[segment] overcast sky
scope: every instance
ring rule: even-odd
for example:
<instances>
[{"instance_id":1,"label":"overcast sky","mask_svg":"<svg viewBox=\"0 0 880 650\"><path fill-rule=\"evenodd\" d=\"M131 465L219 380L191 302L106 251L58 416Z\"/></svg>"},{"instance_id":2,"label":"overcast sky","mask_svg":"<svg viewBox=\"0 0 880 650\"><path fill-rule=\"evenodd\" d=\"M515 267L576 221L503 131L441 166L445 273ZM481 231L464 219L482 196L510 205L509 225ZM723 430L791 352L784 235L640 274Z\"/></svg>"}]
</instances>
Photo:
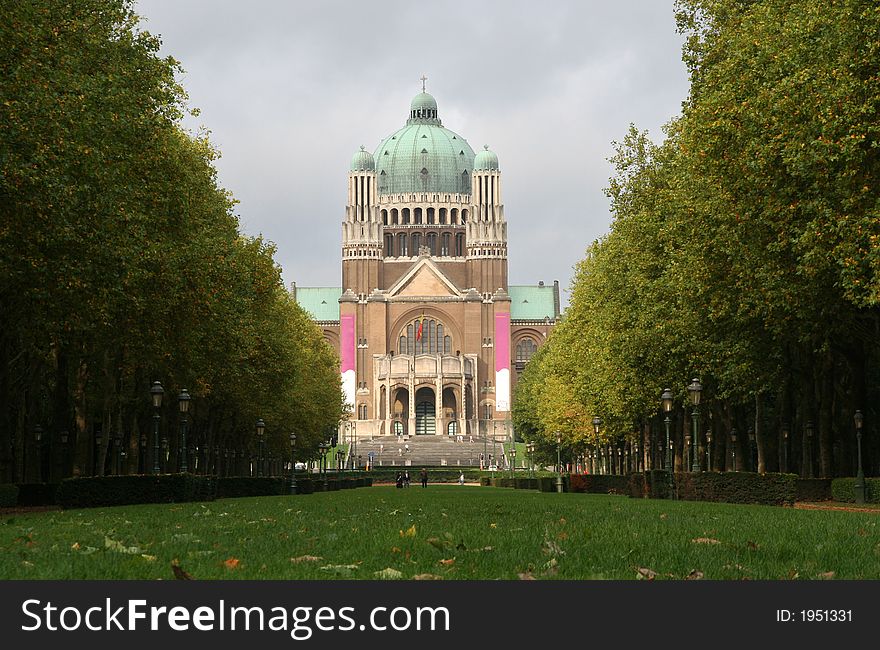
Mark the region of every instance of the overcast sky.
<instances>
[{"instance_id":1,"label":"overcast sky","mask_svg":"<svg viewBox=\"0 0 880 650\"><path fill-rule=\"evenodd\" d=\"M244 232L276 242L285 280L303 286L338 286L341 282L341 231L350 158L362 143L372 152L382 139L405 124L411 99L420 89L420 75L427 75L427 91L435 96L443 125L465 137L475 151L487 143L500 158L509 241L509 272L511 285L558 281L567 290L575 263L583 257L586 246L609 229L608 201L603 192L611 172L612 141L622 139L630 122L647 131L656 142L663 138L661 126L678 114L688 86L673 15L673 0L488 1L312 2L217 0L137 0L146 30L162 36L164 53L178 58L186 71L181 80L200 116L187 122L189 128L207 127L223 156L217 163L221 184L235 195Z\"/></svg>"}]
</instances>

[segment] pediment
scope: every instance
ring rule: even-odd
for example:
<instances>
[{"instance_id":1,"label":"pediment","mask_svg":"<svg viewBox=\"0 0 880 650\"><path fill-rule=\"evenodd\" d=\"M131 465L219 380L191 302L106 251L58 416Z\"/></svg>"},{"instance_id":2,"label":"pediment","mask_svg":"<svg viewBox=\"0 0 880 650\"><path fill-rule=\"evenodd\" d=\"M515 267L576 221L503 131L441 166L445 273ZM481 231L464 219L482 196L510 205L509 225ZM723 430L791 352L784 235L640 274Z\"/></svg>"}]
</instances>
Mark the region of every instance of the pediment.
<instances>
[{"instance_id":1,"label":"pediment","mask_svg":"<svg viewBox=\"0 0 880 650\"><path fill-rule=\"evenodd\" d=\"M423 258L388 291L389 296L426 297L460 297L460 292L456 287L442 271L427 258Z\"/></svg>"}]
</instances>

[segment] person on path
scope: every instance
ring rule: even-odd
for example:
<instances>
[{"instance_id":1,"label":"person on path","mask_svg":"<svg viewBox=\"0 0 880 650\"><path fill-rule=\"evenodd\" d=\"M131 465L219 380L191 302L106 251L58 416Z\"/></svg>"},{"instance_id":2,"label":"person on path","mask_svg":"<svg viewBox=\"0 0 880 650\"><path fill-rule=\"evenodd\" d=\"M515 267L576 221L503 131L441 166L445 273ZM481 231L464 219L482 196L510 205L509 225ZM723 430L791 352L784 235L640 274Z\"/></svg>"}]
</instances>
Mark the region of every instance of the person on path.
<instances>
[{"instance_id":1,"label":"person on path","mask_svg":"<svg viewBox=\"0 0 880 650\"><path fill-rule=\"evenodd\" d=\"M428 474L426 468L422 468L420 475L421 483L422 487L425 488L427 487L428 479Z\"/></svg>"},{"instance_id":2,"label":"person on path","mask_svg":"<svg viewBox=\"0 0 880 650\"><path fill-rule=\"evenodd\" d=\"M459 479L458 478L459 485L464 485L465 479L463 472L463 470L460 474Z\"/></svg>"},{"instance_id":3,"label":"person on path","mask_svg":"<svg viewBox=\"0 0 880 650\"><path fill-rule=\"evenodd\" d=\"M396 487L398 488L402 488L403 486L403 477L402 475L399 471L396 476Z\"/></svg>"},{"instance_id":4,"label":"person on path","mask_svg":"<svg viewBox=\"0 0 880 650\"><path fill-rule=\"evenodd\" d=\"M410 478L408 470L404 472L403 480L404 484L405 489L406 488L410 487Z\"/></svg>"}]
</instances>

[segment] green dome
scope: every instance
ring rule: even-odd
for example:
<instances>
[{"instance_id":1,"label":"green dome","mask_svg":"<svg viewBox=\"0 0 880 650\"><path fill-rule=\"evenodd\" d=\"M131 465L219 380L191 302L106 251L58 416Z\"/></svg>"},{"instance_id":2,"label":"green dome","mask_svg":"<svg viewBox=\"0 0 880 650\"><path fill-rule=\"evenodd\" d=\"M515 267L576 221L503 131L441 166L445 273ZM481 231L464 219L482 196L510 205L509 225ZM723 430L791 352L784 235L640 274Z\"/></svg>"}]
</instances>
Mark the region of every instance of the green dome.
<instances>
[{"instance_id":1,"label":"green dome","mask_svg":"<svg viewBox=\"0 0 880 650\"><path fill-rule=\"evenodd\" d=\"M484 150L477 154L474 161L474 170L499 170L499 165L497 155L488 149L488 145L484 145Z\"/></svg>"},{"instance_id":2,"label":"green dome","mask_svg":"<svg viewBox=\"0 0 880 650\"><path fill-rule=\"evenodd\" d=\"M350 170L353 171L363 171L361 170L372 171L375 169L375 163L372 154L365 150L364 146L361 146L359 151L354 154L351 161Z\"/></svg>"},{"instance_id":3,"label":"green dome","mask_svg":"<svg viewBox=\"0 0 880 650\"><path fill-rule=\"evenodd\" d=\"M380 194L419 192L460 193L471 194L471 176L474 160L474 152L465 139L443 126L437 115L436 101L431 95L421 92L411 101L410 116L405 126L383 140L374 154Z\"/></svg>"}]
</instances>

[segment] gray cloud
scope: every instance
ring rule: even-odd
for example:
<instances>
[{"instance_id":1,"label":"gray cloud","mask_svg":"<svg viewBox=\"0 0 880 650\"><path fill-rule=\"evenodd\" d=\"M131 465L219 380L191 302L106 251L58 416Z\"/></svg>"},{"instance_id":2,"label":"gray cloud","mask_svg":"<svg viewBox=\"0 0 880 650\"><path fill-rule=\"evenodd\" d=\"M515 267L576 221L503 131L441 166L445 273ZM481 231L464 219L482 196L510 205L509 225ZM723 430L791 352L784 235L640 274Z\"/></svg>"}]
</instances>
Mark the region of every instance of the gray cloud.
<instances>
[{"instance_id":1,"label":"gray cloud","mask_svg":"<svg viewBox=\"0 0 880 650\"><path fill-rule=\"evenodd\" d=\"M280 2L139 0L137 8L146 29L163 37L163 52L181 61L186 71L182 81L201 116L187 123L192 129L205 124L223 155L217 166L222 184L237 197L244 231L276 242L285 279L307 287L340 284L340 242L349 158L362 143L372 150L380 140L403 124L422 72L428 76L428 90L436 97L443 125L463 135L476 150L487 142L498 155L504 179L505 209L509 224L510 278L513 284L558 280L565 288L588 243L606 233L611 218L603 191L610 173L611 141L622 139L631 121L660 140L662 125L678 113L687 91L686 71L680 59L681 39L675 32L671 0L520 2Z\"/></svg>"}]
</instances>

